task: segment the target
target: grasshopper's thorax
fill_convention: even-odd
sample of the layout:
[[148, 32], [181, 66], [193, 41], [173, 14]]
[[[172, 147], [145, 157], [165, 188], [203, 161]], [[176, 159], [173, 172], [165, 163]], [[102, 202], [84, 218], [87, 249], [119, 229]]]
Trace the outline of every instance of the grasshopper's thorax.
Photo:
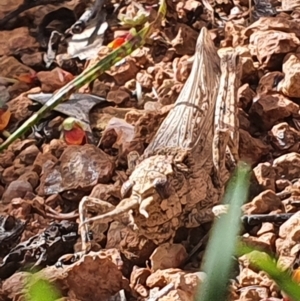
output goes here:
[[182, 206], [180, 202], [180, 198], [177, 192], [177, 186], [176, 181], [178, 181], [176, 165], [174, 161], [174, 157], [169, 155], [155, 155], [147, 158], [137, 165], [128, 180], [122, 187], [123, 196], [138, 200], [139, 204], [138, 208], [132, 213], [132, 221], [138, 229], [139, 233], [149, 239], [158, 244], [166, 241], [172, 238], [180, 224], [180, 215], [182, 212]]

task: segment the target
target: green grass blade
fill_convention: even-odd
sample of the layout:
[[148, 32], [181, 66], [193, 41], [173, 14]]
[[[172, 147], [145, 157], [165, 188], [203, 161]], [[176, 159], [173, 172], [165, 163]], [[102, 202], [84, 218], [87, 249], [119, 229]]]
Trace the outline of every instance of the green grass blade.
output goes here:
[[195, 300], [200, 301], [225, 301], [228, 290], [228, 283], [233, 262], [232, 259], [235, 252], [235, 248], [237, 241], [237, 239], [240, 229], [241, 205], [247, 200], [247, 195], [249, 184], [250, 169], [248, 165], [240, 162], [233, 177], [230, 181], [226, 191], [223, 203], [230, 204], [229, 209], [227, 214], [223, 215], [215, 221], [211, 232], [211, 236], [205, 253], [204, 259], [203, 270], [207, 275], [206, 279], [199, 288], [199, 292]]
[[48, 281], [43, 279], [38, 279], [35, 275], [31, 275], [28, 280], [26, 293], [25, 298], [26, 301], [54, 301], [62, 297], [58, 289]]
[[259, 270], [263, 271], [268, 274], [270, 278], [276, 282], [276, 283], [285, 294], [289, 296], [290, 301], [300, 301], [300, 288], [299, 284], [292, 280], [290, 273], [281, 269], [277, 266], [276, 259], [268, 254], [264, 252], [256, 250], [254, 248], [240, 244], [237, 249], [238, 249], [238, 256], [246, 254], [246, 255], [250, 262], [252, 266], [256, 267]]

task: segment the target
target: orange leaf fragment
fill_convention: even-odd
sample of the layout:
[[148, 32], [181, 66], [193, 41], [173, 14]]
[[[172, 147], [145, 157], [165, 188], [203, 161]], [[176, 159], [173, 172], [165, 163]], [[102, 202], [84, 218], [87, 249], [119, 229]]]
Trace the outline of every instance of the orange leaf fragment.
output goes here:
[[109, 42], [108, 47], [112, 49], [116, 49], [126, 42], [126, 37], [119, 37], [117, 38], [110, 43]]
[[135, 30], [131, 29], [133, 30], [131, 30], [127, 33], [118, 37], [112, 41], [112, 42], [107, 45], [110, 48], [114, 50], [115, 49], [119, 47], [131, 38], [135, 32]]
[[295, 270], [294, 269], [292, 279], [296, 282], [300, 284], [300, 268], [299, 268]]
[[9, 122], [11, 116], [11, 112], [8, 110], [6, 110], [2, 108], [0, 108], [0, 131], [4, 130], [7, 126]]
[[14, 77], [17, 79], [22, 82], [29, 84], [33, 84], [36, 80], [37, 78], [35, 73], [31, 74], [33, 73], [25, 73], [23, 74], [19, 74], [21, 75]]

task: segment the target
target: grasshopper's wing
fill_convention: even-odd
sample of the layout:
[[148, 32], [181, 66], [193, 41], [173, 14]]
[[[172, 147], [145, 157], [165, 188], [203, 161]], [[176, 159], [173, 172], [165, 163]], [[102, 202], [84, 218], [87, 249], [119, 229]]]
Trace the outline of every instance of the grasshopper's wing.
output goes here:
[[209, 132], [212, 137], [213, 132], [215, 104], [218, 90], [220, 74], [219, 59], [217, 52], [206, 28], [203, 28], [197, 40], [195, 56], [191, 72], [173, 108], [161, 125], [156, 135], [146, 150], [146, 155], [155, 152], [160, 149], [171, 148], [191, 149], [199, 146], [199, 143], [204, 146]]

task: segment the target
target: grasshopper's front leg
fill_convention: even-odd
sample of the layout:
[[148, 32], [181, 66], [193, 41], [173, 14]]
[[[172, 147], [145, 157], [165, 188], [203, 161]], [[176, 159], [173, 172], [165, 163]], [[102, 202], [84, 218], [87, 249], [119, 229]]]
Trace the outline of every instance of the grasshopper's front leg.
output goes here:
[[[114, 206], [108, 202], [95, 198], [87, 196], [84, 196], [80, 202], [79, 207], [79, 221], [80, 219], [79, 231], [81, 236], [81, 240], [82, 246], [81, 251], [73, 254], [68, 254], [63, 256], [59, 258], [58, 263], [63, 264], [66, 262], [74, 262], [78, 260], [83, 256], [88, 253], [91, 249], [92, 245], [89, 235], [90, 228], [87, 222], [89, 220], [87, 217], [88, 212], [91, 211], [104, 215], [111, 212], [114, 212], [115, 206]], [[106, 231], [108, 226], [107, 223], [111, 219], [109, 218], [102, 220], [103, 224], [98, 230]]]
[[226, 183], [230, 176], [230, 173], [235, 166], [239, 158], [238, 151], [239, 138], [238, 127], [238, 104], [237, 93], [240, 82], [240, 67], [239, 56], [232, 48], [230, 49], [222, 50], [219, 54], [221, 58], [221, 74], [219, 90], [216, 104], [215, 113], [213, 149], [213, 160], [215, 172], [215, 181], [218, 186], [223, 187]]

